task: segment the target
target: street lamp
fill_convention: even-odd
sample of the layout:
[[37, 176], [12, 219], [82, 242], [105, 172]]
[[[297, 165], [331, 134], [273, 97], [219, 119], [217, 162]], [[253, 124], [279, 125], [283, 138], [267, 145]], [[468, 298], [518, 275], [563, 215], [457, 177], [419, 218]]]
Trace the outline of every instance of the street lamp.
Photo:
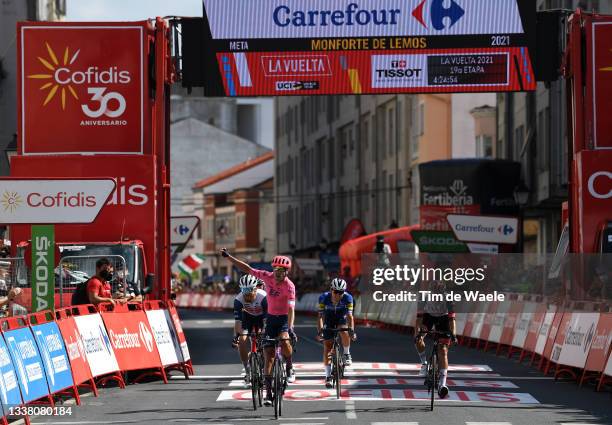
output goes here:
[[526, 184], [521, 180], [518, 186], [516, 186], [513, 193], [514, 199], [519, 208], [519, 219], [518, 244], [519, 252], [524, 252], [524, 208], [527, 204], [529, 199], [530, 191]]

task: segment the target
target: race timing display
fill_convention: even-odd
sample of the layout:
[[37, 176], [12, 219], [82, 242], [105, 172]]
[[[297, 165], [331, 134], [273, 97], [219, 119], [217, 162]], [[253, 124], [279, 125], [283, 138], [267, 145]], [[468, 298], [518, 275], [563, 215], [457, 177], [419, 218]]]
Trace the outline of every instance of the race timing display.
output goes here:
[[527, 0], [259, 0], [204, 0], [204, 56], [206, 75], [204, 90], [206, 96], [307, 95], [472, 92], [527, 91], [535, 90], [536, 84], [533, 67], [535, 44], [535, 2]]

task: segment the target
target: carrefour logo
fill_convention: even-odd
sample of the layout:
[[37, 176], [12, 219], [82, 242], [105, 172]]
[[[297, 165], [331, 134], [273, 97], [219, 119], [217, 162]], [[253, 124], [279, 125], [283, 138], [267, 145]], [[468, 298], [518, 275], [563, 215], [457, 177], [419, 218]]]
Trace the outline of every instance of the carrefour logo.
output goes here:
[[[445, 6], [445, 0], [422, 0], [420, 4], [412, 11], [412, 15], [424, 28], [429, 29], [428, 21], [430, 22], [432, 27], [438, 31], [453, 27], [465, 14], [465, 10], [454, 0], [450, 0], [450, 5]], [[430, 18], [426, 18], [428, 14]]]
[[272, 19], [275, 25], [280, 27], [351, 26], [365, 26], [370, 25], [381, 26], [398, 25], [401, 14], [401, 9], [367, 9], [363, 8], [357, 3], [350, 3], [343, 9], [339, 9], [333, 10], [329, 9], [309, 10], [293, 9], [286, 5], [280, 5], [273, 10]]
[[111, 118], [120, 117], [125, 111], [127, 106], [125, 97], [117, 92], [107, 92], [107, 88], [101, 85], [118, 84], [129, 84], [132, 79], [129, 71], [121, 70], [115, 65], [101, 70], [98, 66], [89, 66], [84, 70], [75, 69], [81, 49], [71, 51], [70, 47], [65, 47], [62, 54], [58, 55], [48, 42], [45, 42], [47, 57], [37, 56], [38, 60], [42, 66], [42, 72], [28, 75], [28, 79], [40, 80], [42, 84], [39, 89], [46, 94], [42, 106], [47, 106], [57, 97], [63, 110], [65, 111], [68, 99], [80, 100], [76, 88], [83, 85], [88, 85], [87, 93], [91, 95], [90, 102], [96, 102], [98, 107], [93, 109], [86, 103], [80, 105], [83, 112], [87, 117], [98, 118], [104, 115]]

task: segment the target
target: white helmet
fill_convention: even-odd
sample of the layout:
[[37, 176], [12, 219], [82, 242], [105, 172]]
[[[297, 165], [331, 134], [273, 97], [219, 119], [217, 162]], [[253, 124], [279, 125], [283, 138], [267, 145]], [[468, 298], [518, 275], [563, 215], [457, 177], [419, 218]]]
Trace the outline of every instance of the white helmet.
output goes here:
[[347, 285], [346, 281], [344, 279], [338, 278], [334, 278], [331, 283], [331, 289], [334, 291], [346, 291]]
[[257, 286], [260, 282], [260, 279], [252, 275], [246, 274], [241, 277], [239, 283], [239, 287], [240, 285], [241, 292], [252, 292]]

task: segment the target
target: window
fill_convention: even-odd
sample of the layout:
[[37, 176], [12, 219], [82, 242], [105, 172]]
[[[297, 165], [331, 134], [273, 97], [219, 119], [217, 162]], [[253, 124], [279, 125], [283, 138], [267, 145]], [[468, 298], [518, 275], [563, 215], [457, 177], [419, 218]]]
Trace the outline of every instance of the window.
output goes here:
[[323, 180], [323, 170], [325, 166], [324, 155], [324, 139], [319, 139], [316, 143], [316, 163], [315, 167], [316, 171], [316, 181], [318, 185], [321, 185]]
[[382, 159], [386, 158], [387, 132], [386, 119], [385, 110], [383, 107], [379, 107], [376, 115], [377, 119], [377, 135], [375, 143], [377, 143], [377, 146], [380, 146], [380, 153], [379, 158]]
[[369, 119], [365, 117], [362, 121], [361, 138], [361, 139], [363, 143], [363, 150], [368, 149], [369, 145]]
[[369, 189], [369, 185], [367, 182], [365, 185], [363, 195], [362, 193], [363, 199], [363, 206], [366, 213], [369, 209], [370, 204], [369, 200], [370, 196]]
[[425, 117], [425, 104], [420, 102], [419, 107], [419, 127], [418, 125], [419, 131], [419, 136], [423, 136], [424, 134], [425, 128], [425, 121], [424, 123]]
[[481, 158], [491, 158], [493, 155], [493, 144], [492, 137], [487, 135], [480, 135], [476, 137], [476, 157]]
[[245, 213], [243, 212], [238, 212], [240, 213], [236, 213], [236, 236], [237, 238], [241, 238], [245, 237]]
[[395, 191], [393, 190], [394, 186], [394, 175], [390, 173], [388, 181], [388, 186], [389, 202], [387, 210], [388, 210], [388, 223], [391, 223], [395, 209], [394, 206], [396, 201], [395, 196]]

